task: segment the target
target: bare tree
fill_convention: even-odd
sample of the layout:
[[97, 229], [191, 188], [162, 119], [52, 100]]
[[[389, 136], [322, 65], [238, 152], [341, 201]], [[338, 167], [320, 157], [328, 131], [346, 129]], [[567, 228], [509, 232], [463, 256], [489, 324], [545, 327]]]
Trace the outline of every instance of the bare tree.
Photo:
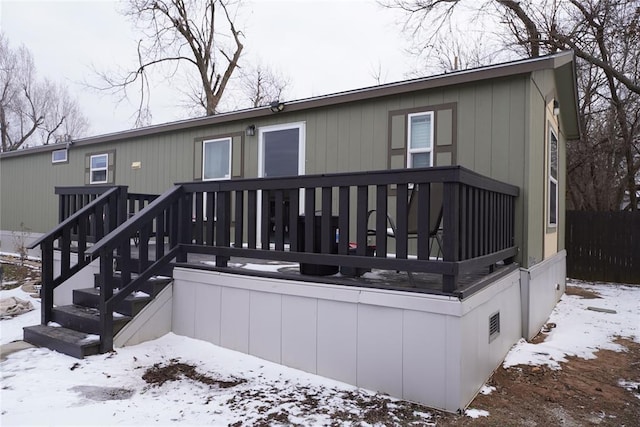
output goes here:
[[250, 107], [254, 108], [268, 105], [274, 101], [284, 101], [286, 90], [289, 84], [289, 79], [284, 76], [270, 67], [259, 63], [257, 66], [249, 66], [246, 70], [242, 70], [240, 85], [243, 96], [249, 103]]
[[128, 98], [127, 89], [135, 85], [139, 94], [139, 101], [135, 118], [135, 126], [147, 125], [150, 117], [149, 102], [150, 69], [161, 69], [169, 79], [178, 73], [186, 75], [185, 81], [198, 82], [190, 85], [185, 91], [186, 103], [190, 106], [195, 106], [206, 115], [212, 115], [216, 113], [222, 97], [238, 65], [243, 46], [241, 40], [242, 34], [234, 22], [238, 2], [223, 0], [128, 0], [126, 9], [123, 13], [130, 18], [143, 30], [144, 37], [137, 45], [138, 63], [136, 68], [123, 73], [99, 72], [99, 76], [104, 84], [100, 88], [120, 95], [121, 99]]
[[12, 151], [22, 147], [47, 144], [66, 134], [68, 139], [83, 136], [88, 127], [87, 121], [81, 113], [75, 101], [70, 96], [66, 87], [47, 80], [38, 80], [32, 55], [24, 46], [14, 50], [10, 48], [8, 40], [0, 33], [0, 151]]
[[573, 49], [578, 59], [581, 124], [584, 131], [582, 141], [570, 142], [568, 149], [569, 173], [569, 203], [571, 207], [582, 209], [615, 210], [621, 207], [625, 197], [629, 199], [628, 209], [639, 209], [637, 196], [640, 166], [640, 64], [640, 2], [636, 0], [539, 0], [527, 2], [512, 0], [487, 0], [480, 2], [465, 0], [389, 0], [384, 5], [405, 11], [407, 18], [405, 29], [424, 46], [437, 44], [438, 33], [449, 24], [451, 18], [463, 8], [483, 18], [485, 27], [496, 27], [503, 30], [483, 33], [482, 37], [493, 36], [515, 53], [533, 57], [563, 49]]
[[82, 113], [77, 103], [70, 95], [65, 86], [46, 80], [42, 84], [41, 89], [45, 102], [44, 107], [48, 113], [44, 116], [43, 121], [39, 128], [40, 139], [44, 145], [51, 143], [64, 141], [68, 141], [73, 138], [84, 134], [88, 126], [88, 121]]

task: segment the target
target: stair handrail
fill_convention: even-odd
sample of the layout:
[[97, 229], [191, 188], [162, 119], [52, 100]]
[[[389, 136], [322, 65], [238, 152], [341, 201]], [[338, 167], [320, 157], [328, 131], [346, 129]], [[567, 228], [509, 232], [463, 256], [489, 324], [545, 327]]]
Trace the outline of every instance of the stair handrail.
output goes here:
[[[185, 196], [183, 186], [177, 185], [158, 197], [136, 214], [128, 219], [86, 251], [86, 256], [91, 258], [100, 257], [100, 298], [99, 307], [100, 319], [101, 353], [113, 350], [113, 313], [115, 306], [130, 294], [139, 290], [143, 283], [152, 277], [173, 259], [180, 256], [180, 244], [185, 238], [185, 227], [178, 227], [178, 221], [190, 220], [190, 198]], [[163, 228], [167, 217], [171, 217], [171, 223], [168, 230], [156, 230], [156, 243], [161, 239], [161, 244], [156, 244], [156, 256], [154, 262], [148, 263], [148, 242], [154, 219], [157, 227]], [[129, 266], [131, 262], [131, 238], [135, 235], [139, 236], [139, 262], [141, 267], [137, 277], [132, 278]], [[116, 250], [120, 258], [120, 271], [122, 287], [114, 294], [113, 278], [114, 257]], [[169, 250], [165, 253], [163, 238], [169, 234]]]
[[[105, 224], [108, 230], [113, 230], [124, 217], [123, 207], [126, 207], [126, 187], [117, 186], [110, 189], [60, 223], [50, 231], [31, 243], [27, 248], [32, 249], [40, 245], [42, 262], [41, 269], [41, 324], [46, 326], [52, 317], [54, 289], [63, 283], [78, 272], [93, 260], [93, 256], [87, 256], [87, 230], [90, 217], [94, 216], [99, 238], [103, 235]], [[76, 265], [71, 266], [71, 229], [78, 227], [77, 261]], [[60, 238], [59, 248], [61, 252], [60, 273], [58, 277], [54, 277], [54, 242]]]

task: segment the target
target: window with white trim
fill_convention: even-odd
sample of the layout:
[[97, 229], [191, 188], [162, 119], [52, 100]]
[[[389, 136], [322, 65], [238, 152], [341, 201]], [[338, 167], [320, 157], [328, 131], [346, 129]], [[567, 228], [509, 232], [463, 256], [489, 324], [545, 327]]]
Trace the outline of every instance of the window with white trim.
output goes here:
[[90, 184], [103, 184], [108, 182], [108, 153], [92, 155], [90, 157]]
[[407, 168], [429, 167], [433, 165], [433, 144], [434, 112], [422, 112], [420, 113], [408, 114], [407, 119], [408, 123], [407, 140]]
[[208, 140], [203, 141], [203, 171], [202, 180], [216, 180], [229, 179], [231, 176], [231, 138], [224, 138], [220, 139]]
[[549, 182], [548, 191], [548, 227], [556, 227], [558, 218], [558, 139], [554, 130], [550, 126], [549, 131], [549, 145], [548, 150], [549, 154], [548, 163], [548, 177]]
[[62, 149], [60, 150], [56, 150], [52, 152], [52, 163], [60, 163], [67, 162], [68, 158], [68, 156], [67, 149]]

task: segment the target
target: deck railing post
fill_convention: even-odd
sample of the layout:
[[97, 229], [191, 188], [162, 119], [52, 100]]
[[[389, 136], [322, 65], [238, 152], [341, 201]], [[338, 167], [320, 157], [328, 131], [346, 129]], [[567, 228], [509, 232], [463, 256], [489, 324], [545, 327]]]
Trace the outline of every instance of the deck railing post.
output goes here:
[[[453, 182], [445, 182], [443, 188], [443, 260], [446, 262], [457, 262], [459, 259], [459, 239], [460, 235], [459, 220], [460, 215], [459, 206], [459, 183]], [[443, 275], [443, 291], [447, 293], [453, 293], [457, 288], [457, 274], [453, 274]]]
[[42, 269], [41, 275], [42, 273], [41, 302], [42, 307], [41, 314], [41, 324], [46, 326], [51, 319], [53, 304], [53, 297], [54, 293], [53, 282], [54, 271], [53, 262], [53, 239], [46, 239], [41, 243], [42, 261], [41, 267]]
[[315, 245], [316, 245], [315, 240], [317, 236], [315, 236], [315, 193], [316, 187], [307, 187], [305, 190], [305, 199], [304, 203], [305, 209], [304, 218], [304, 228], [302, 232], [304, 236], [304, 248], [298, 248], [299, 251], [313, 253]]
[[338, 253], [344, 255], [348, 255], [350, 237], [349, 228], [350, 204], [350, 187], [346, 186], [341, 186], [339, 189], [339, 215], [338, 226], [339, 232]]
[[113, 255], [112, 251], [107, 249], [100, 252], [100, 298], [99, 302], [100, 322], [99, 329], [101, 333], [100, 351], [103, 353], [113, 350], [113, 315], [111, 306], [107, 302], [113, 297]]
[[[192, 244], [192, 193], [185, 193], [179, 198], [178, 211], [178, 244]], [[176, 258], [178, 262], [187, 262], [187, 253], [181, 251]]]
[[[216, 227], [215, 246], [230, 247], [231, 206], [231, 199], [229, 191], [217, 191], [216, 206]], [[216, 266], [221, 267], [227, 267], [229, 258], [224, 256], [216, 255]]]
[[356, 225], [356, 245], [357, 243], [356, 254], [364, 256], [366, 253], [368, 234], [368, 224], [369, 190], [368, 186], [361, 185], [357, 187], [357, 192]]
[[119, 186], [119, 191], [117, 197], [117, 225], [122, 224], [127, 221], [127, 214], [128, 190], [128, 186]]
[[65, 205], [66, 201], [65, 198], [66, 196], [62, 194], [59, 194], [58, 199], [59, 206], [58, 207], [58, 223], [60, 223], [64, 221], [65, 217]]

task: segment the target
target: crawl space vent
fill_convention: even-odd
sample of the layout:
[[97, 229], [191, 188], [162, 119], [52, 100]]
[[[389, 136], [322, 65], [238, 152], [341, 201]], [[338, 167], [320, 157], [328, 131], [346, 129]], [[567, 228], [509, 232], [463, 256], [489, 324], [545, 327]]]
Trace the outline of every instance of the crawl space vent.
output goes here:
[[499, 334], [500, 332], [500, 313], [496, 312], [489, 317], [489, 342], [493, 341]]

